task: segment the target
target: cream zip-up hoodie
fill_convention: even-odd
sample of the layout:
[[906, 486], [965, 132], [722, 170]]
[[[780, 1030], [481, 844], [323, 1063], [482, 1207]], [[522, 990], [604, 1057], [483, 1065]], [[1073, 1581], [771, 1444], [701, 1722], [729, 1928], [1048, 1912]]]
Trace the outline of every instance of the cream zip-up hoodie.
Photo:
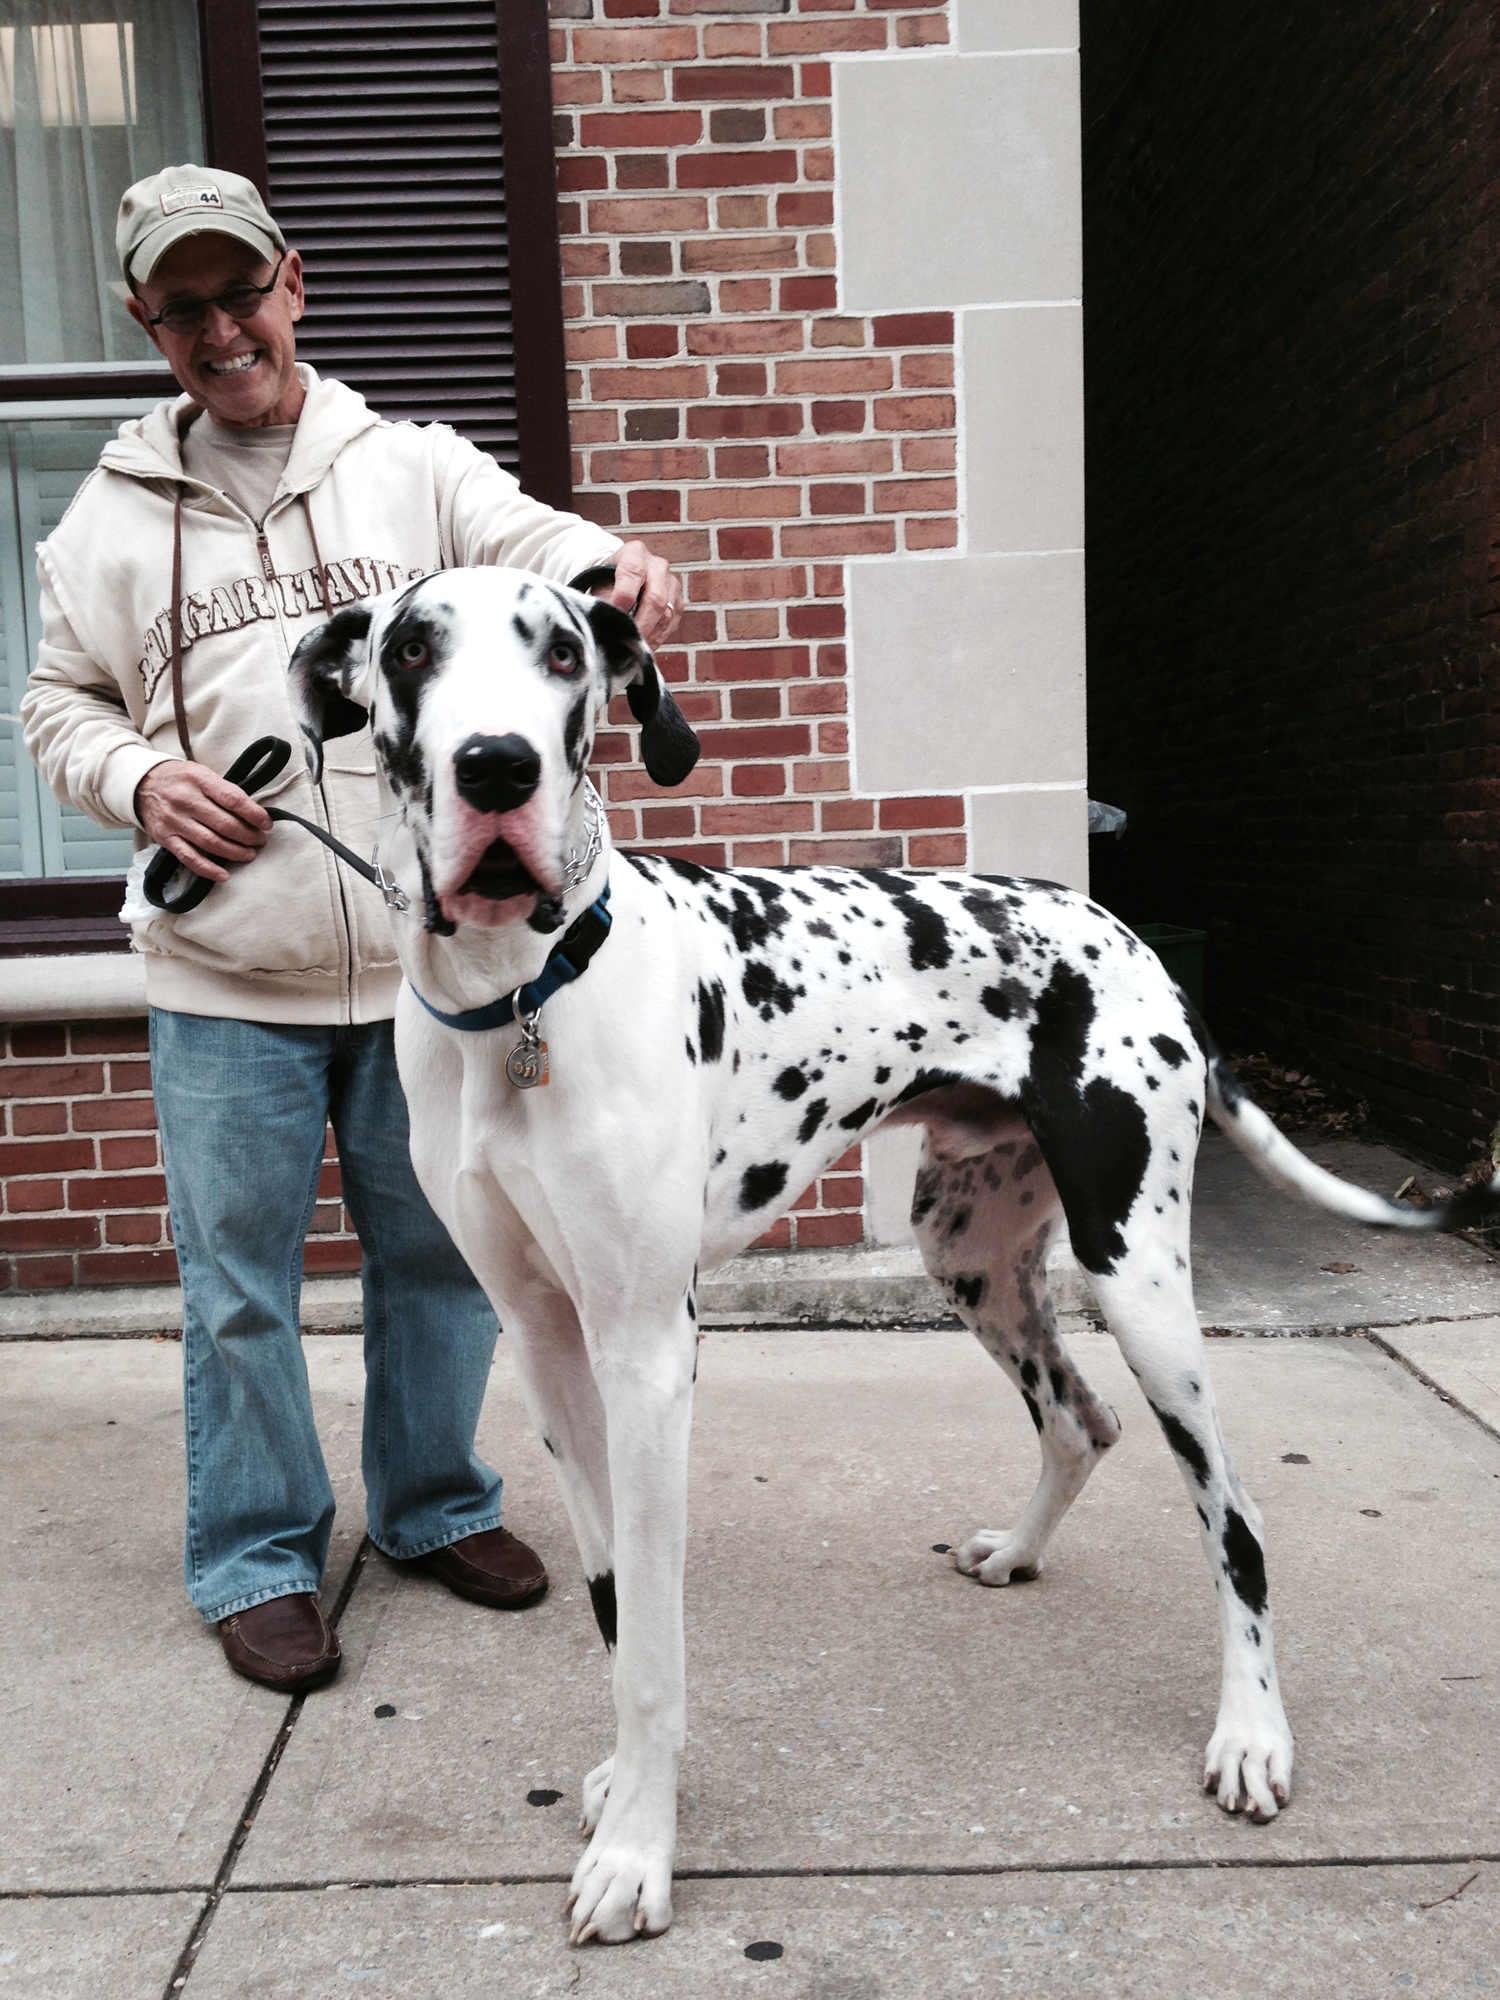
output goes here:
[[[497, 463], [446, 427], [382, 421], [353, 389], [299, 366], [307, 392], [288, 463], [261, 532], [227, 495], [184, 475], [179, 437], [197, 407], [184, 395], [123, 426], [38, 554], [43, 634], [22, 710], [26, 746], [53, 791], [104, 827], [137, 829], [134, 792], [148, 769], [181, 753], [171, 703], [170, 630], [174, 497], [183, 491], [183, 686], [194, 758], [221, 773], [258, 736], [286, 737], [294, 753], [281, 777], [256, 797], [302, 813], [366, 856], [378, 837], [378, 798], [369, 731], [329, 742], [323, 781], [311, 783], [287, 692], [287, 666], [297, 642], [326, 617], [304, 500], [327, 572], [333, 610], [446, 566], [511, 565], [561, 582], [613, 556], [619, 541], [591, 524], [528, 499]], [[381, 896], [307, 833], [278, 821], [261, 851], [189, 913], [135, 925], [132, 946], [146, 957], [148, 1001], [174, 1011], [279, 1023], [344, 1024], [390, 1017], [401, 975]]]

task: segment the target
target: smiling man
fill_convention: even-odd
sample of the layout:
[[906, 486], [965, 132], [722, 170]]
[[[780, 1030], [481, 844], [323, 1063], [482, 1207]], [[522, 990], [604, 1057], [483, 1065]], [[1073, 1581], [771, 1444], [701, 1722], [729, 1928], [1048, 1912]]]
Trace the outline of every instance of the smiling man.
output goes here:
[[383, 422], [356, 392], [297, 363], [295, 329], [305, 310], [301, 263], [248, 180], [192, 165], [164, 170], [125, 192], [116, 233], [133, 315], [168, 361], [183, 394], [122, 428], [38, 557], [44, 635], [24, 707], [27, 746], [54, 791], [105, 827], [131, 827], [217, 886], [193, 911], [171, 917], [134, 900], [134, 946], [146, 959], [155, 1098], [183, 1288], [188, 1591], [237, 1672], [282, 1690], [313, 1687], [337, 1671], [340, 1649], [318, 1603], [334, 1512], [299, 1342], [300, 1257], [321, 1182], [326, 1122], [337, 1136], [343, 1196], [361, 1237], [366, 1376], [362, 1458], [369, 1534], [383, 1552], [483, 1604], [519, 1607], [547, 1588], [541, 1559], [500, 1524], [501, 1479], [473, 1450], [497, 1330], [493, 1314], [413, 1177], [391, 1029], [400, 972], [382, 898], [302, 831], [272, 823], [261, 801], [273, 798], [368, 854], [381, 833], [369, 735], [341, 738], [315, 783], [298, 755], [256, 801], [222, 775], [257, 736], [298, 737], [285, 671], [296, 642], [338, 608], [444, 567], [509, 564], [563, 583], [598, 563], [618, 566], [612, 595], [658, 643], [675, 624], [677, 589], [665, 561], [528, 499], [498, 464], [445, 427]]

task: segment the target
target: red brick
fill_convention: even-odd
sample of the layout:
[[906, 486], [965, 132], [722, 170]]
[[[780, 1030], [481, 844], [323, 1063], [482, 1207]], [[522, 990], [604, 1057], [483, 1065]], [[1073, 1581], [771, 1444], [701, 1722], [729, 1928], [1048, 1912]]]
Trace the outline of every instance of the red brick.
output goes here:
[[11, 1128], [17, 1137], [64, 1133], [68, 1125], [68, 1105], [59, 1103], [15, 1103], [10, 1106]]
[[737, 868], [750, 868], [779, 867], [785, 864], [785, 841], [773, 838], [734, 842], [732, 850], [732, 865]]
[[626, 236], [682, 233], [707, 229], [709, 222], [706, 198], [675, 195], [640, 195], [594, 199], [588, 205], [589, 231], [604, 236]]
[[776, 365], [776, 387], [778, 394], [835, 396], [843, 393], [866, 394], [889, 389], [893, 378], [891, 363], [887, 357], [851, 357], [842, 355], [782, 361]]
[[636, 324], [625, 327], [627, 358], [635, 360], [667, 358], [676, 355], [681, 344], [681, 330], [673, 325], [647, 325]]
[[714, 453], [714, 472], [720, 478], [764, 479], [769, 473], [769, 452], [765, 446], [724, 446]]
[[876, 554], [894, 553], [896, 544], [894, 523], [886, 521], [869, 521], [844, 524], [788, 525], [781, 530], [781, 553], [785, 556], [814, 556]]
[[876, 399], [874, 405], [875, 426], [877, 430], [952, 429], [955, 419], [955, 406], [952, 396], [895, 395]]
[[593, 303], [596, 314], [605, 317], [652, 317], [706, 313], [712, 308], [708, 287], [700, 281], [683, 279], [656, 282], [647, 280], [615, 283], [596, 283], [593, 288]]
[[158, 1148], [155, 1136], [114, 1137], [99, 1140], [99, 1163], [102, 1168], [112, 1171], [144, 1167], [155, 1167], [158, 1163]]
[[791, 151], [727, 152], [680, 153], [676, 162], [676, 181], [679, 188], [750, 187], [795, 182], [799, 176], [799, 165], [796, 153]]
[[795, 518], [801, 511], [801, 495], [798, 487], [764, 485], [723, 488], [701, 487], [689, 492], [689, 516], [695, 520]]
[[703, 755], [727, 760], [758, 759], [808, 755], [811, 751], [811, 732], [805, 725], [783, 724], [773, 727], [724, 727], [699, 732]]
[[848, 1209], [862, 1207], [864, 1198], [864, 1186], [862, 1177], [857, 1175], [845, 1177], [824, 1175], [819, 1184], [821, 1204], [826, 1209]]
[[[945, 19], [936, 14], [903, 19], [896, 21], [896, 39], [898, 47], [912, 47], [947, 44], [949, 37], [948, 26]], [[933, 0], [934, 5], [943, 5], [945, 0]]]
[[815, 516], [862, 514], [867, 511], [866, 488], [861, 484], [814, 484], [809, 491], [809, 511]]
[[900, 381], [902, 387], [912, 389], [951, 388], [954, 384], [955, 369], [953, 357], [949, 354], [922, 353], [903, 355], [900, 364]]
[[775, 554], [773, 529], [754, 525], [736, 528], [721, 528], [717, 535], [717, 549], [721, 560], [738, 562], [768, 560]]
[[72, 1285], [74, 1281], [74, 1269], [71, 1257], [21, 1259], [17, 1267], [18, 1287], [23, 1290], [53, 1289]]
[[701, 479], [707, 476], [709, 468], [708, 453], [687, 447], [668, 447], [652, 450], [597, 450], [591, 455], [590, 470], [593, 480], [609, 484]]
[[854, 838], [795, 841], [791, 844], [790, 858], [793, 866], [806, 865], [899, 867], [902, 861], [901, 840], [892, 837], [882, 838], [861, 839]]
[[798, 259], [797, 240], [791, 236], [730, 234], [686, 242], [682, 247], [682, 267], [685, 273], [710, 273], [765, 272], [796, 267]]
[[950, 478], [878, 480], [875, 487], [876, 508], [882, 512], [941, 511], [953, 509], [957, 504], [956, 482]]
[[81, 1257], [79, 1261], [80, 1281], [87, 1284], [170, 1282], [179, 1276], [176, 1252], [170, 1249], [111, 1252], [107, 1251]]
[[162, 1237], [162, 1220], [159, 1214], [145, 1213], [127, 1213], [112, 1215], [107, 1218], [105, 1234], [107, 1245], [133, 1244], [138, 1246], [159, 1244]]
[[642, 837], [646, 840], [691, 838], [696, 832], [694, 807], [644, 807], [641, 814]]
[[778, 303], [781, 311], [818, 312], [830, 310], [837, 305], [837, 281], [832, 275], [786, 277], [780, 283]]
[[706, 806], [701, 810], [704, 834], [732, 835], [784, 833], [810, 829], [812, 822], [812, 806], [803, 803], [781, 800], [773, 804], [741, 802], [715, 806]]
[[824, 832], [855, 831], [873, 830], [875, 811], [874, 801], [858, 799], [846, 800], [825, 800], [821, 806], [821, 825]]
[[[713, 59], [741, 56], [758, 57], [762, 49], [761, 27], [753, 21], [737, 22], [710, 22], [703, 27], [703, 52], [706, 57]], [[711, 5], [682, 8], [678, 11], [711, 13], [717, 10]]]
[[737, 797], [762, 797], [782, 795], [786, 789], [786, 776], [784, 766], [777, 764], [748, 764], [734, 767], [731, 773], [731, 793]]
[[573, 31], [573, 60], [580, 64], [594, 64], [607, 68], [631, 63], [652, 64], [692, 61], [698, 56], [698, 32], [690, 26], [673, 25], [650, 28], [617, 28], [595, 29], [579, 27]]
[[837, 260], [836, 240], [831, 233], [809, 233], [804, 240], [804, 255], [807, 265], [813, 269], [833, 269]]
[[[719, 304], [721, 313], [725, 315], [769, 312], [773, 298], [771, 280], [764, 277], [747, 278], [724, 277], [719, 283]], [[720, 350], [708, 347], [696, 348], [689, 342], [690, 351], [714, 352]]]
[[788, 1250], [791, 1246], [791, 1225], [789, 1219], [783, 1216], [749, 1246], [751, 1250]]
[[846, 762], [827, 760], [817, 763], [804, 763], [795, 765], [793, 771], [793, 789], [798, 795], [816, 794], [826, 792], [846, 792], [849, 788], [849, 770]]
[[78, 1101], [71, 1106], [74, 1131], [92, 1131], [105, 1132], [154, 1129], [158, 1123], [154, 1101], [149, 1097], [124, 1099], [110, 1098]]
[[799, 67], [799, 95], [804, 98], [829, 98], [831, 94], [831, 66], [828, 62], [805, 61]]
[[[804, 330], [800, 320], [761, 320], [745, 322], [721, 322], [687, 327], [687, 346], [690, 353], [708, 355], [769, 355], [801, 351], [804, 340]], [[721, 285], [721, 302], [727, 288]], [[769, 304], [769, 290], [767, 286], [766, 295]]]
[[554, 69], [552, 80], [552, 93], [555, 106], [572, 106], [603, 102], [603, 79], [597, 72], [579, 71], [566, 71]]
[[621, 517], [619, 497], [608, 493], [585, 493], [574, 495], [574, 509], [584, 518], [602, 527], [613, 528], [618, 525]]
[[795, 638], [827, 638], [843, 636], [845, 628], [845, 612], [841, 604], [805, 604], [788, 607], [788, 634]]
[[109, 1086], [112, 1093], [120, 1094], [135, 1091], [149, 1090], [151, 1086], [150, 1062], [130, 1062], [115, 1060], [109, 1064]]
[[835, 1247], [864, 1241], [863, 1216], [856, 1211], [834, 1215], [817, 1215], [800, 1217], [798, 1223], [798, 1247], [817, 1248]]
[[[561, 268], [564, 276], [578, 278], [601, 277], [609, 276], [611, 265], [609, 245], [602, 243], [588, 243], [564, 242], [561, 247]], [[657, 268], [669, 272], [671, 268], [670, 252], [668, 250], [665, 263]]]
[[720, 364], [715, 371], [715, 393], [720, 396], [764, 396], [767, 390], [767, 369], [763, 362], [726, 362]]
[[580, 363], [604, 359], [612, 360], [618, 357], [618, 328], [612, 325], [570, 327], [565, 330], [565, 345], [567, 360]]
[[675, 522], [680, 518], [681, 496], [676, 490], [648, 490], [632, 492], [627, 497], [628, 519], [633, 523], [650, 523]]
[[963, 835], [944, 835], [922, 836], [910, 836], [908, 844], [910, 865], [917, 867], [966, 867], [968, 863], [967, 841]]
[[873, 322], [874, 343], [880, 347], [902, 347], [951, 345], [954, 335], [953, 314], [945, 312], [907, 313], [876, 316]]
[[816, 747], [819, 754], [847, 756], [849, 748], [849, 735], [847, 723], [841, 720], [825, 722], [818, 726]]
[[590, 372], [590, 394], [596, 400], [682, 400], [707, 395], [709, 374], [705, 366], [679, 365], [659, 368], [631, 367], [594, 367]]
[[905, 548], [912, 550], [941, 547], [955, 547], [957, 543], [957, 522], [953, 518], [918, 518], [909, 519], [904, 526]]
[[50, 1173], [91, 1167], [95, 1164], [93, 1142], [79, 1139], [24, 1143], [0, 1143], [0, 1175]]
[[691, 862], [702, 867], [721, 868], [726, 865], [725, 849], [721, 843], [706, 843], [684, 844], [664, 844], [654, 851], [669, 857]]
[[812, 429], [820, 435], [844, 432], [857, 432], [865, 430], [868, 413], [867, 405], [863, 401], [813, 402], [811, 409]]
[[303, 1270], [309, 1273], [359, 1270], [361, 1262], [361, 1250], [357, 1241], [344, 1238], [305, 1242], [303, 1252]]
[[[654, 801], [660, 799], [660, 790], [642, 768], [612, 769], [608, 774], [609, 799], [614, 803], [627, 803], [644, 799]], [[689, 776], [673, 789], [678, 797], [720, 797], [723, 792], [723, 774], [718, 766], [700, 764]]]
[[97, 1217], [90, 1215], [33, 1217], [0, 1220], [0, 1251], [91, 1249], [99, 1242], [99, 1225]]
[[98, 1209], [137, 1208], [164, 1205], [167, 1199], [166, 1183], [162, 1174], [137, 1174], [112, 1177], [71, 1178], [67, 1185], [67, 1207], [74, 1212]]
[[557, 159], [557, 174], [559, 190], [564, 193], [603, 189], [608, 186], [608, 167], [606, 159], [594, 157], [564, 156]]
[[730, 713], [736, 720], [754, 720], [779, 719], [782, 711], [782, 695], [780, 687], [736, 686], [730, 690]]
[[675, 68], [672, 73], [672, 95], [674, 102], [691, 103], [713, 101], [749, 102], [793, 97], [795, 80], [792, 67], [717, 63], [711, 66]]
[[842, 686], [807, 683], [791, 686], [788, 690], [788, 712], [795, 714], [827, 714], [844, 712], [847, 707], [847, 690]]
[[702, 116], [697, 111], [673, 110], [635, 110], [584, 113], [579, 118], [580, 143], [586, 147], [616, 151], [632, 146], [665, 148], [696, 145], [702, 137]]
[[688, 437], [693, 438], [728, 438], [794, 436], [803, 428], [803, 414], [800, 405], [767, 402], [754, 405], [698, 406], [688, 410]]
[[890, 472], [894, 448], [890, 440], [882, 438], [839, 442], [815, 442], [782, 444], [777, 450], [777, 467], [780, 474], [787, 477], [825, 476], [841, 473]]
[[768, 198], [760, 194], [722, 194], [717, 197], [715, 211], [717, 228], [722, 229], [747, 229], [764, 230], [768, 225]]
[[927, 829], [964, 826], [965, 806], [961, 795], [885, 799], [879, 803], [879, 825], [886, 830]]
[[33, 1213], [57, 1210], [63, 1207], [63, 1183], [59, 1180], [38, 1179], [32, 1180], [13, 1178], [5, 1183], [5, 1205], [8, 1212], [14, 1214]]
[[102, 1064], [58, 1063], [33, 1066], [7, 1067], [0, 1071], [0, 1089], [9, 1098], [48, 1097], [70, 1097], [103, 1092], [106, 1073]]
[[722, 570], [711, 573], [695, 573], [690, 580], [690, 595], [695, 602], [735, 603], [799, 598], [805, 595], [806, 571], [802, 566], [777, 566], [762, 568]]
[[699, 678], [723, 682], [775, 680], [809, 676], [810, 671], [809, 653], [806, 647], [746, 648], [736, 649], [701, 649], [696, 664]]
[[792, 1214], [800, 1216], [800, 1212], [816, 1210], [819, 1204], [816, 1184], [810, 1184], [791, 1204]]
[[618, 189], [666, 189], [670, 183], [670, 162], [668, 154], [620, 154], [615, 159], [615, 182]]
[[606, 18], [655, 18], [659, 13], [659, 0], [603, 0], [603, 12]]
[[[768, 25], [767, 46], [770, 55], [797, 54], [821, 55], [827, 53], [884, 49], [887, 45], [886, 22], [878, 19], [855, 19], [839, 21], [820, 19], [806, 22], [774, 22]], [[803, 94], [808, 96], [807, 70], [814, 65], [803, 65]]]
[[863, 1172], [863, 1154], [861, 1145], [857, 1144], [848, 1149], [825, 1169], [826, 1172]]
[[14, 1024], [9, 1031], [9, 1053], [16, 1058], [33, 1060], [65, 1057], [68, 1052], [66, 1027], [60, 1024]]
[[777, 607], [763, 605], [726, 608], [723, 616], [725, 637], [731, 641], [779, 639], [781, 635], [781, 613]]
[[844, 676], [847, 672], [847, 659], [845, 646], [839, 645], [825, 645], [818, 648], [816, 658], [817, 672], [822, 676]]
[[950, 437], [920, 437], [904, 439], [901, 445], [901, 461], [903, 469], [913, 473], [953, 471], [956, 466], [956, 439]]

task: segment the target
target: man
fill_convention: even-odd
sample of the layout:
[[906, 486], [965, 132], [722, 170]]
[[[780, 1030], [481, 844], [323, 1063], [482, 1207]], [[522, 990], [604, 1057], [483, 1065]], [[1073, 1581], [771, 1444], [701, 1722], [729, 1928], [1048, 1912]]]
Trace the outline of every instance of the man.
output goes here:
[[547, 1588], [542, 1561], [500, 1524], [501, 1479], [472, 1448], [497, 1330], [493, 1313], [414, 1181], [391, 1029], [400, 972], [382, 898], [309, 835], [266, 815], [272, 797], [368, 854], [381, 832], [369, 733], [336, 741], [316, 786], [299, 754], [257, 800], [220, 775], [257, 736], [299, 738], [286, 693], [286, 665], [298, 639], [337, 607], [445, 566], [510, 563], [562, 582], [603, 561], [619, 566], [613, 596], [657, 642], [674, 624], [676, 591], [665, 561], [523, 497], [513, 478], [446, 427], [383, 423], [354, 391], [295, 362], [295, 327], [304, 305], [300, 262], [248, 180], [191, 165], [164, 170], [125, 192], [116, 233], [133, 315], [168, 361], [184, 395], [123, 427], [38, 555], [44, 635], [24, 707], [27, 746], [53, 790], [104, 826], [132, 826], [217, 887], [192, 912], [135, 921], [133, 946], [145, 955], [154, 1083], [174, 1235], [183, 1277], [188, 1591], [238, 1673], [282, 1690], [313, 1687], [337, 1671], [340, 1648], [317, 1603], [334, 1511], [298, 1339], [301, 1249], [315, 1203], [328, 1118], [337, 1136], [345, 1199], [361, 1238], [366, 1376], [363, 1463], [370, 1537], [393, 1560], [432, 1571], [459, 1594], [492, 1606], [522, 1606]]

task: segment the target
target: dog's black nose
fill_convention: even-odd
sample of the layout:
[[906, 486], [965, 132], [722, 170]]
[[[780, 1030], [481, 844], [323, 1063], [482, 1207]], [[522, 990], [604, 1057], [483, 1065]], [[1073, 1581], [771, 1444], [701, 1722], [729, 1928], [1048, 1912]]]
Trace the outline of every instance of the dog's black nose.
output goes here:
[[476, 810], [487, 812], [507, 812], [524, 804], [536, 791], [540, 776], [540, 759], [529, 740], [514, 733], [499, 737], [474, 734], [461, 745], [454, 757], [455, 782], [462, 799]]

